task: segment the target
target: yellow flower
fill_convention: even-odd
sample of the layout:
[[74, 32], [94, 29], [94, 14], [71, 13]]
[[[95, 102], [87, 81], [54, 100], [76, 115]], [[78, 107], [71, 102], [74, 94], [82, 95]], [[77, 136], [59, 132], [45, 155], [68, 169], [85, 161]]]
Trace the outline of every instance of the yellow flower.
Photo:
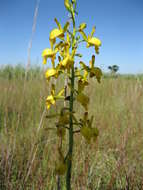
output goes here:
[[87, 48], [93, 46], [95, 47], [95, 51], [98, 55], [99, 51], [99, 47], [101, 46], [101, 42], [99, 38], [98, 40], [98, 38], [94, 37], [93, 36], [95, 32], [95, 27], [93, 27], [91, 34], [87, 37], [83, 30], [79, 30], [83, 38], [87, 43]]
[[53, 68], [49, 68], [49, 70], [48, 68], [45, 74], [46, 79], [49, 80], [50, 78], [55, 76], [56, 78], [58, 75], [58, 74], [57, 70]]
[[67, 38], [65, 42], [66, 43], [60, 44], [62, 45], [58, 47], [62, 49], [60, 50], [59, 51], [62, 58], [63, 56], [63, 58], [60, 62], [59, 64], [61, 67], [62, 68], [70, 69], [74, 63], [74, 57], [76, 52], [76, 48], [73, 48], [71, 55], [70, 52], [70, 43], [71, 45], [70, 40], [69, 34], [67, 34]]
[[52, 105], [54, 105], [56, 101], [55, 100], [54, 96], [53, 95], [49, 95], [46, 100], [46, 105], [48, 110], [51, 106]]
[[100, 53], [98, 52], [100, 45], [101, 47], [101, 43], [100, 39], [99, 39], [95, 37], [93, 37], [93, 36], [95, 32], [95, 27], [93, 27], [92, 30], [91, 35], [88, 36], [87, 41], [87, 47], [94, 46], [95, 48], [96, 53]]
[[95, 51], [98, 55], [99, 53], [99, 47], [101, 46], [101, 42], [100, 39], [99, 39], [95, 37], [93, 37], [93, 36], [95, 32], [95, 28], [94, 26], [91, 33], [92, 34], [88, 36], [87, 41], [87, 47], [95, 46], [93, 47], [95, 47]]
[[58, 28], [53, 29], [50, 33], [50, 37], [49, 38], [52, 43], [54, 43], [56, 39], [56, 38], [60, 38], [63, 39], [64, 35], [64, 34], [67, 30], [69, 25], [69, 22], [66, 23], [63, 29], [60, 24], [56, 18], [55, 17], [55, 21], [57, 24]]
[[74, 62], [71, 56], [69, 55], [68, 55], [61, 61], [60, 65], [64, 67], [64, 68], [68, 68], [71, 67], [71, 64], [72, 66]]
[[61, 30], [56, 28], [52, 30], [50, 34], [50, 40], [53, 40], [57, 38], [58, 37], [64, 37], [64, 35], [63, 30]]
[[77, 101], [80, 102], [83, 107], [87, 110], [88, 108], [89, 101], [89, 97], [82, 93], [79, 93], [77, 96]]
[[87, 48], [88, 47], [93, 46], [97, 47], [101, 46], [101, 42], [100, 39], [99, 39], [95, 37], [88, 36]]
[[43, 50], [42, 54], [43, 60], [43, 64], [46, 64], [47, 62], [47, 58], [55, 59], [55, 58], [57, 51], [56, 50], [54, 51], [51, 49], [47, 48]]
[[51, 95], [48, 96], [46, 100], [46, 103], [47, 109], [50, 109], [51, 105], [55, 105], [56, 101], [56, 99], [64, 99], [64, 96], [61, 95], [64, 93], [64, 89], [60, 90], [60, 91], [56, 96], [55, 93], [55, 86], [56, 85], [52, 84]]

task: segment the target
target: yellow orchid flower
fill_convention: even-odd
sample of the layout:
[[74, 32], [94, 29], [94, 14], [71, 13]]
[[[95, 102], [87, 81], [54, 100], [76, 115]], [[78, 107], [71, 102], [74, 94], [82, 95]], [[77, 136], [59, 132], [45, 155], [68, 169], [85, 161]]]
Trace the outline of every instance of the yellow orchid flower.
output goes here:
[[68, 69], [71, 65], [73, 65], [74, 62], [71, 56], [69, 55], [68, 55], [61, 61], [60, 65], [63, 66], [63, 67]]
[[65, 43], [62, 44], [61, 47], [62, 50], [60, 50], [60, 53], [63, 58], [63, 60], [61, 60], [59, 64], [60, 64], [61, 68], [68, 69], [72, 68], [71, 67], [74, 63], [74, 56], [76, 52], [76, 48], [73, 49], [71, 55], [69, 51], [70, 47], [70, 39], [69, 34], [67, 34], [67, 38], [65, 42]]
[[53, 40], [57, 38], [58, 37], [64, 37], [64, 33], [63, 30], [61, 30], [56, 28], [52, 30], [50, 34], [50, 40]]
[[48, 68], [45, 74], [45, 78], [48, 80], [52, 77], [57, 77], [58, 75], [58, 74], [57, 70], [53, 68], [49, 68], [49, 70]]
[[48, 110], [51, 106], [52, 105], [54, 105], [56, 101], [55, 100], [55, 96], [54, 98], [55, 92], [55, 86], [56, 85], [52, 84], [51, 91], [51, 95], [48, 96], [46, 100], [46, 105]]
[[43, 60], [43, 64], [46, 64], [47, 62], [47, 58], [51, 58], [52, 59], [52, 63], [55, 59], [57, 51], [56, 50], [52, 51], [54, 50], [47, 48], [43, 50], [42, 54]]
[[77, 98], [77, 101], [81, 103], [81, 104], [85, 109], [86, 111], [88, 109], [89, 99], [89, 97], [82, 93], [79, 93], [76, 98]]
[[93, 46], [95, 47], [95, 51], [98, 55], [99, 51], [99, 47], [101, 46], [101, 43], [100, 39], [99, 39], [95, 37], [93, 37], [93, 36], [95, 32], [95, 28], [94, 26], [91, 33], [92, 34], [87, 37], [83, 30], [79, 30], [79, 31], [81, 34], [83, 38], [87, 43], [87, 48]]
[[66, 57], [64, 56], [69, 52], [70, 44], [70, 43], [66, 41], [64, 42], [61, 41], [57, 44], [56, 44], [54, 49], [58, 51], [59, 51], [59, 52], [62, 57]]
[[69, 22], [66, 23], [63, 29], [60, 24], [56, 18], [55, 19], [56, 24], [57, 22], [58, 28], [53, 29], [50, 33], [50, 37], [49, 38], [51, 43], [54, 44], [56, 39], [56, 38], [60, 38], [63, 39], [64, 35], [64, 34], [67, 30], [69, 26]]
[[100, 39], [99, 39], [95, 37], [88, 36], [87, 47], [93, 46], [97, 47], [101, 46], [101, 42]]
[[[91, 35], [88, 36], [87, 41], [87, 47], [94, 46], [96, 51], [97, 48], [98, 51], [99, 47], [100, 45], [101, 47], [101, 43], [100, 39], [99, 39], [95, 37], [93, 37], [93, 36], [95, 32], [95, 27], [93, 27], [92, 30]], [[96, 53], [97, 53], [98, 52], [96, 52]]]
[[91, 33], [92, 34], [88, 36], [87, 41], [87, 47], [95, 46], [93, 47], [95, 47], [95, 51], [98, 55], [99, 53], [99, 47], [101, 46], [101, 42], [100, 39], [99, 39], [95, 37], [93, 37], [93, 36], [95, 32], [95, 28], [94, 26]]
[[47, 109], [50, 109], [51, 105], [54, 105], [56, 101], [55, 100], [54, 96], [53, 95], [49, 95], [46, 100], [46, 103]]
[[64, 99], [64, 96], [61, 95], [64, 93], [64, 89], [60, 90], [60, 91], [56, 96], [55, 93], [55, 86], [56, 85], [52, 84], [51, 95], [48, 96], [46, 100], [46, 103], [47, 109], [50, 109], [51, 105], [55, 105], [56, 101], [56, 99]]

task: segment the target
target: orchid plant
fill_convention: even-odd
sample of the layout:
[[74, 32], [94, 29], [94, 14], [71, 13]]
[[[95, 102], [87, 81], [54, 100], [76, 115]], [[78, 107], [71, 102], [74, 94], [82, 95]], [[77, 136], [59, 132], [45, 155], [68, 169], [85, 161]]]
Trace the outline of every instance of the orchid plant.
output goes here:
[[[95, 77], [100, 84], [102, 75], [102, 71], [99, 67], [95, 67], [95, 55], [92, 55], [89, 64], [85, 64], [81, 59], [77, 64], [76, 59], [77, 56], [80, 60], [82, 57], [82, 55], [78, 53], [79, 44], [86, 43], [87, 48], [93, 47], [95, 50], [95, 54], [99, 54], [99, 48], [101, 45], [101, 40], [95, 37], [94, 38], [95, 28], [94, 26], [91, 33], [87, 36], [84, 30], [87, 26], [86, 23], [82, 23], [76, 28], [75, 17], [77, 14], [76, 7], [77, 3], [76, 0], [64, 0], [64, 4], [66, 9], [70, 15], [71, 22], [67, 21], [65, 25], [62, 27], [58, 20], [55, 17], [55, 20], [57, 27], [53, 29], [50, 33], [49, 39], [51, 47], [43, 50], [42, 54], [43, 60], [43, 64], [46, 64], [48, 59], [50, 60], [52, 64], [51, 68], [48, 68], [45, 74], [45, 76], [48, 82], [51, 86], [51, 94], [47, 97], [46, 102], [46, 106], [48, 110], [55, 106], [58, 100], [65, 101], [69, 104], [59, 109], [59, 114], [56, 114], [57, 120], [55, 125], [57, 132], [57, 136], [61, 139], [59, 148], [58, 146], [59, 159], [56, 163], [55, 170], [58, 175], [64, 175], [66, 172], [66, 189], [69, 190], [71, 189], [71, 175], [73, 152], [74, 138], [74, 134], [78, 132], [83, 136], [88, 143], [96, 141], [98, 134], [98, 129], [92, 126], [93, 120], [93, 116], [89, 117], [88, 109], [89, 101], [89, 97], [84, 93], [85, 89], [89, 84], [89, 78]], [[54, 81], [60, 77], [64, 77], [68, 80], [67, 85], [62, 88], [57, 94], [56, 90], [56, 85]], [[77, 119], [76, 117], [76, 113], [74, 109], [74, 102], [78, 101], [80, 103], [84, 110], [83, 118]], [[62, 148], [62, 143], [66, 143], [65, 140], [65, 134], [67, 137], [67, 153], [64, 155]], [[67, 96], [67, 87], [69, 93]]]

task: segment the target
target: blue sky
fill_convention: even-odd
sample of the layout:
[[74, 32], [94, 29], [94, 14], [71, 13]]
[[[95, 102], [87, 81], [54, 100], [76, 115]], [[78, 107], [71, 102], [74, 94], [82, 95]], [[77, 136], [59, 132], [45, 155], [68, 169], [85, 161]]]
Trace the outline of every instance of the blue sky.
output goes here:
[[[87, 22], [87, 27], [86, 32], [88, 33], [92, 30], [92, 26], [96, 25], [96, 36], [102, 40], [102, 46], [100, 49], [100, 55], [96, 56], [96, 64], [101, 66], [102, 69], [106, 71], [108, 66], [115, 64], [119, 65], [121, 73], [143, 73], [143, 0], [77, 0], [78, 5], [77, 8], [78, 12], [77, 25], [82, 22]], [[31, 36], [34, 12], [36, 4], [36, 0], [0, 0], [0, 65], [21, 63], [26, 64], [27, 60], [27, 54], [28, 44]], [[33, 40], [33, 43], [31, 53], [31, 60], [33, 64], [42, 64], [41, 53], [44, 48], [49, 47], [49, 32], [56, 26], [54, 22], [55, 16], [63, 25], [67, 18], [67, 12], [64, 6], [64, 0], [40, 0], [36, 29]], [[91, 49], [81, 48], [80, 50], [84, 55], [83, 60], [88, 63], [88, 62], [91, 57], [91, 53], [95, 52]]]

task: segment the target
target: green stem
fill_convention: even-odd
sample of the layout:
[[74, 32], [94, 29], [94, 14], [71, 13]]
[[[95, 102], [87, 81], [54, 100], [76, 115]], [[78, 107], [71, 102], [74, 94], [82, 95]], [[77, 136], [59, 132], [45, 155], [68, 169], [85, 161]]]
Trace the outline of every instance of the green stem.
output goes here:
[[[72, 114], [70, 114], [69, 127], [69, 147], [67, 161], [67, 168], [66, 183], [66, 188], [67, 190], [71, 190], [71, 177], [72, 161], [73, 145], [73, 121]], [[71, 79], [71, 85], [72, 89], [71, 87], [70, 100], [70, 104], [69, 102], [70, 106], [69, 104], [70, 108], [70, 112], [72, 113], [73, 109], [73, 90], [72, 90], [74, 87], [74, 67], [72, 68]]]
[[[72, 166], [72, 162], [73, 146], [74, 141], [73, 136], [74, 132], [73, 131], [73, 119], [72, 114], [70, 114], [69, 123], [69, 146], [67, 160], [67, 165], [66, 182], [66, 188], [67, 190], [71, 190], [71, 176]], [[74, 91], [74, 84], [75, 80], [74, 65], [73, 66], [71, 70], [71, 87], [70, 98], [69, 107], [70, 113], [73, 113], [73, 105], [74, 99], [73, 101]], [[72, 46], [72, 50], [73, 52], [74, 44], [75, 36], [76, 32], [75, 25], [75, 20], [73, 15], [72, 13], [73, 29]]]

